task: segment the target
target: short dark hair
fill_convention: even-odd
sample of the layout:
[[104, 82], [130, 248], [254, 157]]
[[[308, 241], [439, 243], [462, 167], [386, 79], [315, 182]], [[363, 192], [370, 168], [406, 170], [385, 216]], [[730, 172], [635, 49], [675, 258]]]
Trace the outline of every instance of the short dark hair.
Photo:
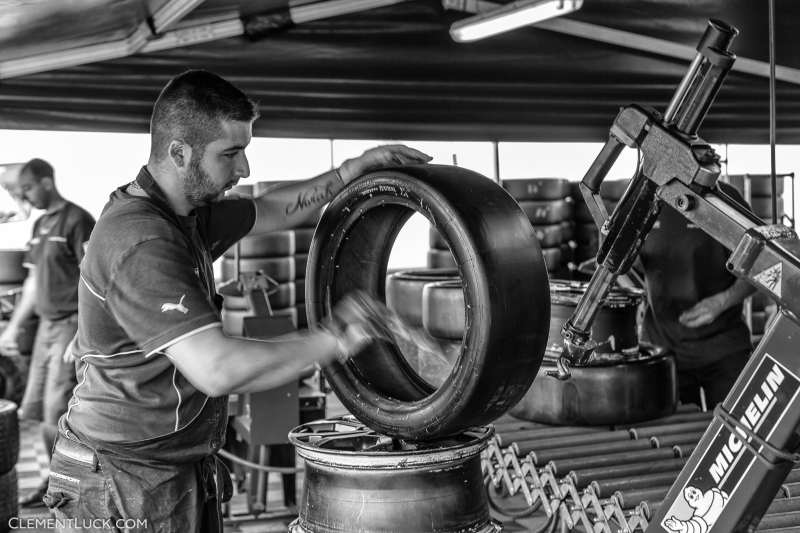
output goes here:
[[38, 182], [43, 178], [48, 177], [54, 180], [54, 168], [46, 161], [39, 158], [34, 158], [25, 163], [18, 174], [29, 174]]
[[167, 147], [172, 139], [181, 138], [194, 149], [200, 149], [221, 134], [221, 120], [252, 121], [258, 117], [257, 105], [239, 89], [221, 77], [205, 70], [189, 70], [170, 80], [161, 92], [154, 105], [150, 126], [151, 136], [151, 154], [157, 159], [165, 158]]

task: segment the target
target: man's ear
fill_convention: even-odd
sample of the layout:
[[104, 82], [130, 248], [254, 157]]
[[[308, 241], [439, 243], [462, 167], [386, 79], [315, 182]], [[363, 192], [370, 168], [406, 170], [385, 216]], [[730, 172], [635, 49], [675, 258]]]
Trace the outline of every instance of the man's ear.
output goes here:
[[180, 140], [171, 140], [168, 151], [169, 158], [177, 169], [183, 169], [187, 166], [191, 156], [191, 147], [182, 141]]
[[55, 187], [53, 178], [48, 176], [46, 176], [41, 178], [40, 177], [40, 181], [42, 188], [48, 191], [52, 191]]

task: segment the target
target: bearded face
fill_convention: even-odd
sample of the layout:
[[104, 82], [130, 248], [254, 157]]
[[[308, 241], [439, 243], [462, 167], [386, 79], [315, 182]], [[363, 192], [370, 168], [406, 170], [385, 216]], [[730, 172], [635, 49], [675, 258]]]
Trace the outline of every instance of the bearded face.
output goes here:
[[183, 183], [183, 189], [184, 195], [190, 204], [195, 207], [200, 207], [208, 204], [212, 202], [223, 194], [224, 188], [217, 185], [209, 174], [202, 167], [203, 150], [198, 149], [192, 151], [192, 153]]

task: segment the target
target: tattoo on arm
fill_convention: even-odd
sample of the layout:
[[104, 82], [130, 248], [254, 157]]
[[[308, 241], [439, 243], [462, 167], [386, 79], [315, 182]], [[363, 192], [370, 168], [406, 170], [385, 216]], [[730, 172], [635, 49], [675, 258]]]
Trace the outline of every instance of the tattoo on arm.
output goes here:
[[323, 204], [333, 198], [336, 192], [336, 179], [324, 183], [324, 185], [315, 185], [298, 193], [296, 200], [295, 200], [285, 206], [285, 215], [291, 215], [295, 213], [302, 212], [310, 208], [318, 208]]

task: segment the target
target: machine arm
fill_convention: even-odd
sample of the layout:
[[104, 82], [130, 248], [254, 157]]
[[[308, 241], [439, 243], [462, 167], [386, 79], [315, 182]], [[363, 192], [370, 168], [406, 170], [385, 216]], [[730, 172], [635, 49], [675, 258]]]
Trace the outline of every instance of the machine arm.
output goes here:
[[[655, 111], [636, 106], [623, 107], [612, 126], [609, 139], [580, 186], [604, 238], [597, 256], [598, 267], [575, 311], [562, 330], [565, 345], [555, 377], [569, 379], [569, 365], [590, 365], [592, 349], [588, 334], [596, 312], [617, 276], [626, 272], [637, 255], [663, 204], [667, 204], [732, 251], [725, 267], [769, 294], [782, 305], [724, 402], [715, 409], [715, 417], [648, 526], [646, 533], [700, 531], [707, 533], [753, 531], [799, 456], [791, 453], [800, 445], [800, 352], [797, 347], [800, 330], [800, 242], [792, 228], [766, 224], [715, 187], [720, 172], [717, 155], [695, 133], [735, 57], [727, 49], [736, 31], [723, 23], [712, 21], [698, 48], [699, 52], [663, 118]], [[612, 215], [608, 218], [598, 192], [604, 177], [625, 145], [641, 150], [640, 166]]]
[[[608, 140], [581, 183], [581, 190], [594, 219], [600, 228], [603, 239], [597, 258], [598, 267], [573, 315], [563, 327], [564, 349], [553, 376], [568, 380], [569, 366], [589, 364], [594, 347], [590, 341], [590, 328], [604, 298], [618, 276], [628, 271], [658, 215], [662, 204], [658, 194], [659, 188], [675, 180], [701, 193], [713, 189], [720, 172], [718, 158], [710, 146], [695, 135], [735, 58], [729, 47], [738, 30], [720, 21], [711, 20], [697, 48], [698, 52], [663, 116], [654, 110], [634, 105], [623, 108], [613, 123]], [[642, 156], [639, 168], [613, 213], [608, 217], [600, 193], [602, 181], [625, 146], [638, 149]]]

